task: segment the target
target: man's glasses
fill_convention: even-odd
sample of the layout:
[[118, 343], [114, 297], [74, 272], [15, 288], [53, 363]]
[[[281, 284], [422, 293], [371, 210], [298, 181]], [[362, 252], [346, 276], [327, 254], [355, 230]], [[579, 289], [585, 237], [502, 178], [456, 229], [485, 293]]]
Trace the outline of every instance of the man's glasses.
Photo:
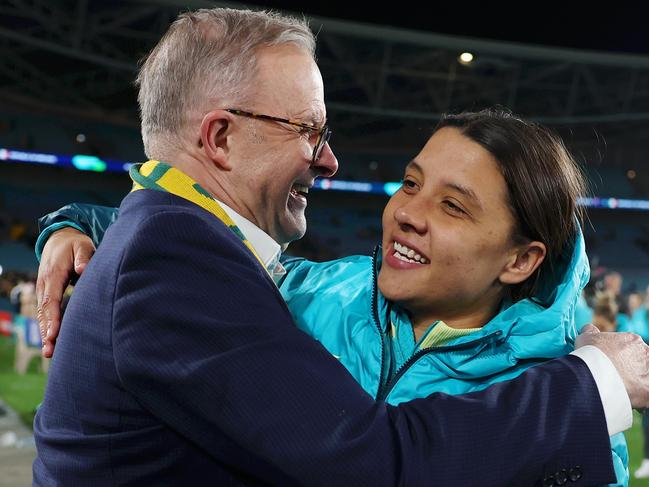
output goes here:
[[226, 111], [236, 115], [253, 118], [278, 122], [300, 127], [318, 135], [316, 141], [313, 151], [311, 164], [315, 164], [319, 159], [325, 145], [329, 140], [332, 134], [331, 130], [327, 124], [324, 125], [320, 128], [312, 124], [261, 114], [257, 114], [237, 109], [226, 109]]

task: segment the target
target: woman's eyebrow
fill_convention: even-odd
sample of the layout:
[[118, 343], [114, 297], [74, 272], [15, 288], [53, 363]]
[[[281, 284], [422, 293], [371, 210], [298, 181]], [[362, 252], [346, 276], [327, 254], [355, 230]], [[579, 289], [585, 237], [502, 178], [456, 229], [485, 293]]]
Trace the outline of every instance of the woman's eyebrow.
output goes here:
[[485, 210], [480, 199], [476, 193], [470, 188], [465, 186], [458, 183], [446, 181], [442, 186], [453, 189], [464, 195], [471, 200], [482, 210]]
[[405, 170], [413, 169], [421, 173], [423, 173], [423, 170], [421, 166], [413, 159], [406, 165]]
[[[442, 181], [443, 187], [449, 188], [455, 190], [460, 193], [464, 195], [468, 198], [474, 202], [474, 203], [480, 210], [484, 211], [484, 207], [481, 200], [475, 192], [470, 188], [459, 183], [450, 181]], [[405, 169], [408, 170], [414, 170], [423, 173], [423, 168], [417, 161], [413, 159], [407, 165]]]

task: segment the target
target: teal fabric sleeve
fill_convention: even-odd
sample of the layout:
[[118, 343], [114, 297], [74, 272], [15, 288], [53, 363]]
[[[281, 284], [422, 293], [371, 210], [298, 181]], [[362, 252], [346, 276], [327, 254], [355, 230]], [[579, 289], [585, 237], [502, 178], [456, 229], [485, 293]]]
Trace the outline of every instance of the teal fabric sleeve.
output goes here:
[[35, 246], [36, 255], [39, 261], [46, 242], [53, 232], [65, 227], [70, 227], [75, 228], [91, 238], [96, 247], [98, 247], [107, 229], [116, 219], [118, 215], [118, 208], [95, 205], [72, 203], [42, 217], [38, 221], [39, 229], [40, 233]]

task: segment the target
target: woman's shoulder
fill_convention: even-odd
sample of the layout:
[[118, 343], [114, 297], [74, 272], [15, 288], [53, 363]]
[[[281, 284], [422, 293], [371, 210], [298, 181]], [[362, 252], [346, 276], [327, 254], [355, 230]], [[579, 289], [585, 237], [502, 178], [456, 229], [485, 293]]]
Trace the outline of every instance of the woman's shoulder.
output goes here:
[[343, 283], [370, 286], [373, 282], [373, 262], [371, 256], [363, 255], [352, 255], [329, 261], [317, 262], [295, 257], [282, 257], [282, 263], [287, 272], [285, 276], [279, 283], [282, 292], [321, 292]]
[[301, 257], [287, 255], [283, 255], [281, 259], [282, 264], [288, 273], [296, 271], [325, 271], [340, 270], [346, 268], [361, 268], [367, 266], [371, 268], [372, 262], [372, 257], [367, 255], [357, 255], [345, 256], [338, 259], [320, 262], [311, 260]]

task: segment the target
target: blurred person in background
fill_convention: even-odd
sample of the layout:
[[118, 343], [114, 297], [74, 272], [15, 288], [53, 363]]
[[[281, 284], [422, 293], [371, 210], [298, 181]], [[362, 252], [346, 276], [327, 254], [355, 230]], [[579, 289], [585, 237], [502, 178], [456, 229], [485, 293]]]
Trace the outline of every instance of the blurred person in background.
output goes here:
[[625, 331], [638, 334], [642, 337], [645, 342], [649, 342], [649, 285], [645, 292], [644, 302], [634, 310], [628, 323], [623, 327], [619, 327], [619, 331]]
[[[575, 200], [585, 191], [581, 173], [559, 139], [543, 128], [499, 110], [445, 116], [423, 150], [406, 168], [403, 186], [390, 200], [383, 214], [383, 243], [373, 257], [354, 256], [323, 263], [290, 258], [283, 261], [287, 271], [279, 287], [299, 328], [318, 340], [345, 366], [368, 393], [393, 405], [434, 393], [460, 394], [481, 390], [493, 383], [514, 377], [530, 367], [572, 351], [577, 332], [572, 313], [590, 276]], [[60, 223], [65, 216], [76, 216], [70, 225], [92, 234], [98, 245], [102, 236], [92, 229], [105, 228], [115, 215], [105, 213], [107, 220], [97, 221], [102, 209], [81, 206], [62, 210], [47, 221]], [[628, 456], [623, 435], [614, 436], [612, 457], [617, 479], [613, 485], [628, 484]], [[570, 473], [561, 469], [546, 478], [562, 484]]]
[[627, 303], [628, 307], [628, 314], [629, 318], [632, 318], [636, 310], [643, 306], [644, 302], [644, 295], [640, 292], [634, 291], [628, 295]]
[[23, 287], [20, 296], [20, 314], [29, 318], [37, 319], [37, 307], [36, 284], [35, 280], [29, 280]]
[[636, 469], [634, 473], [634, 477], [640, 479], [645, 478], [649, 478], [649, 411], [645, 410], [642, 413], [642, 421], [643, 443], [643, 459], [638, 469]]
[[21, 301], [20, 297], [23, 290], [26, 284], [26, 280], [22, 277], [18, 277], [16, 282], [11, 289], [9, 293], [9, 299], [14, 313], [19, 314], [21, 310]]
[[601, 331], [606, 332], [614, 332], [617, 330], [618, 308], [615, 295], [608, 291], [601, 291], [596, 294], [595, 298], [592, 323]]
[[25, 275], [20, 277], [17, 284], [10, 290], [10, 300], [14, 312], [30, 318], [37, 318], [36, 276], [29, 276]]
[[605, 272], [602, 282], [603, 290], [609, 292], [614, 296], [618, 311], [618, 321], [625, 323], [627, 321], [626, 316], [629, 312], [628, 305], [628, 299], [626, 295], [623, 291], [623, 276], [617, 271], [613, 270], [609, 270]]
[[[632, 315], [629, 325], [625, 331], [633, 332], [641, 336], [645, 342], [649, 342], [649, 285], [645, 292], [644, 302], [636, 308]], [[649, 478], [649, 410], [644, 409], [642, 417], [643, 439], [643, 460], [640, 466], [634, 473], [635, 478]]]

